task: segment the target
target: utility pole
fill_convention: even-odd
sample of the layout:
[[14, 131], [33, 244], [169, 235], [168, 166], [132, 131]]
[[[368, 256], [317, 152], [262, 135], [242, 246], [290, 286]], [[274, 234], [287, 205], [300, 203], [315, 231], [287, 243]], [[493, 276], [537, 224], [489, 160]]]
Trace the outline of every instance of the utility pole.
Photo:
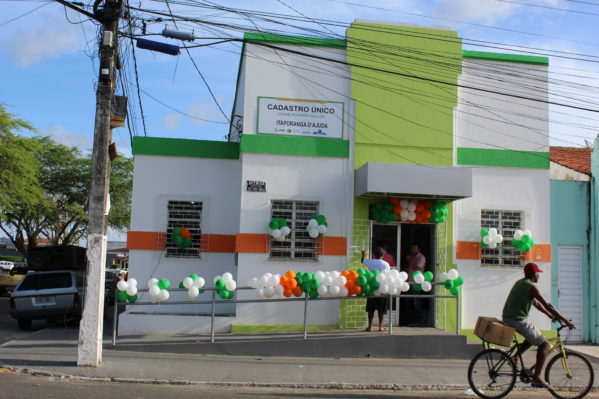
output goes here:
[[122, 0], [105, 0], [104, 9], [94, 9], [94, 14], [104, 24], [100, 47], [100, 67], [97, 91], [95, 124], [92, 163], [91, 185], [88, 203], [87, 274], [83, 316], [80, 324], [77, 365], [96, 367], [102, 362], [102, 344], [105, 289], [105, 275], [109, 179], [110, 173], [110, 161], [108, 151], [112, 136], [111, 125], [111, 112], [115, 87], [118, 40], [118, 21], [123, 8]]

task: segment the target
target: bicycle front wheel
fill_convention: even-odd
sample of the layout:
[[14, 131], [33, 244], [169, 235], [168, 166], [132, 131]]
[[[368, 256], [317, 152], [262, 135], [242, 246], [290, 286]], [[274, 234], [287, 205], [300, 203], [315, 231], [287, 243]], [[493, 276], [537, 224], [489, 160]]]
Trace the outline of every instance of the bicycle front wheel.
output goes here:
[[554, 397], [559, 399], [566, 398], [572, 399], [584, 397], [588, 393], [592, 386], [594, 381], [594, 374], [593, 369], [589, 361], [583, 356], [577, 353], [566, 351], [565, 356], [561, 353], [552, 358], [547, 365], [545, 373], [545, 378], [548, 383], [552, 385], [550, 391]]
[[512, 390], [516, 380], [516, 373], [515, 366], [511, 358], [505, 352], [498, 349], [487, 349], [478, 353], [472, 360], [468, 369], [468, 378], [469, 384], [473, 391], [480, 397], [485, 399], [500, 398], [506, 395]]

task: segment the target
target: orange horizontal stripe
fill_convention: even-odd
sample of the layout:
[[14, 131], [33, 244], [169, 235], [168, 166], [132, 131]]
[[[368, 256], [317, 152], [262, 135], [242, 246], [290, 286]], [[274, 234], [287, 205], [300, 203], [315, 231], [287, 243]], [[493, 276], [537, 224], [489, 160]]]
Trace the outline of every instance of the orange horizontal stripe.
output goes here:
[[127, 249], [152, 250], [164, 250], [166, 246], [166, 233], [156, 232], [132, 231], [128, 231], [127, 236]]
[[234, 235], [210, 234], [202, 235], [202, 241], [206, 241], [207, 245], [205, 251], [207, 252], [230, 253], [235, 253], [236, 238], [235, 234]]
[[319, 240], [321, 240], [320, 247], [320, 254], [324, 255], [341, 256], [347, 256], [347, 238], [345, 237], [324, 236]]
[[480, 242], [474, 242], [456, 241], [456, 259], [467, 259], [476, 260], [481, 258], [480, 253]]
[[239, 253], [268, 253], [269, 247], [269, 240], [267, 234], [260, 234], [240, 233], [236, 235], [235, 247], [235, 251]]

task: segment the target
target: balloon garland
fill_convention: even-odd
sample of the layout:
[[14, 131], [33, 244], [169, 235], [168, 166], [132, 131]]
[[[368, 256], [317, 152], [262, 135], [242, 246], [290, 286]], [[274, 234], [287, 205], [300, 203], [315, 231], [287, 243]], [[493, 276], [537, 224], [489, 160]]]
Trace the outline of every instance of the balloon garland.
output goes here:
[[498, 244], [503, 243], [503, 235], [499, 234], [496, 228], [491, 228], [489, 229], [482, 229], [480, 233], [480, 243], [482, 248], [490, 248], [492, 249], [497, 248]]
[[274, 218], [269, 222], [268, 229], [269, 233], [273, 239], [281, 241], [285, 239], [286, 236], [290, 234], [291, 230], [288, 226], [287, 220], [283, 218]]
[[308, 222], [306, 229], [310, 237], [313, 238], [322, 237], [326, 233], [328, 225], [325, 216], [321, 215], [311, 216]]
[[442, 201], [434, 201], [410, 199], [403, 199], [392, 197], [386, 202], [371, 204], [370, 211], [372, 219], [380, 223], [386, 223], [397, 220], [404, 222], [415, 223], [423, 223], [430, 222], [437, 223], [444, 222], [448, 213], [446, 203]]
[[174, 227], [171, 236], [171, 240], [178, 248], [183, 249], [190, 247], [192, 244], [192, 237], [190, 232], [187, 228], [183, 227]]
[[521, 252], [529, 252], [534, 245], [535, 245], [535, 241], [533, 240], [531, 232], [528, 230], [523, 231], [518, 229], [514, 232], [514, 236], [512, 241], [512, 245]]

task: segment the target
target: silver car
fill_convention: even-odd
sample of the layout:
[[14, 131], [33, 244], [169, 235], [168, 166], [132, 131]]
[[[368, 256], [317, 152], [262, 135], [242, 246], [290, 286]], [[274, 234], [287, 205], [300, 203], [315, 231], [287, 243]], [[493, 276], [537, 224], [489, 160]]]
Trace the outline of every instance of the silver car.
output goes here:
[[20, 329], [25, 330], [31, 328], [32, 320], [43, 319], [50, 321], [59, 320], [65, 321], [73, 319], [80, 319], [84, 301], [83, 294], [85, 286], [85, 273], [67, 270], [65, 271], [53, 271], [35, 272], [25, 275], [12, 293], [10, 300], [10, 315], [17, 320]]

